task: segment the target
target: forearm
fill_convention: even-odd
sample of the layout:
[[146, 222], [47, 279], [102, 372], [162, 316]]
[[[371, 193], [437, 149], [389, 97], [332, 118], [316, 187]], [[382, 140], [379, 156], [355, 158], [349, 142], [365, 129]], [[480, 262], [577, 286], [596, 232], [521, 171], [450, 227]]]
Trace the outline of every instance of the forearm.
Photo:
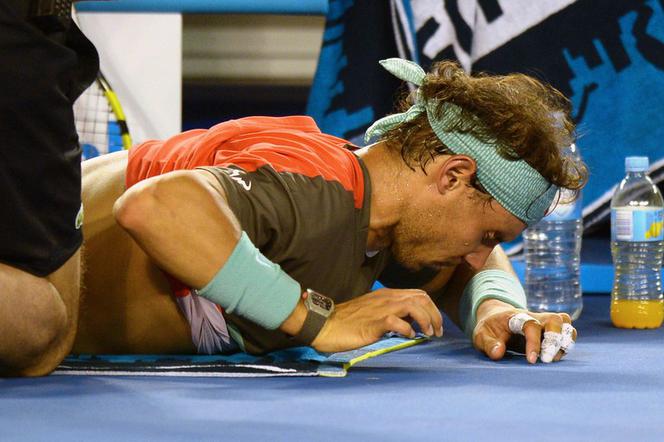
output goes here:
[[460, 321], [463, 329], [469, 337], [473, 334], [476, 324], [486, 316], [491, 306], [497, 306], [515, 308], [526, 308], [526, 297], [522, 286], [511, 266], [507, 257], [502, 250], [496, 247], [483, 267], [467, 283], [460, 298], [459, 309]]
[[502, 270], [510, 274], [516, 278], [516, 275], [507, 255], [504, 251], [501, 246], [497, 245], [494, 249], [488, 258], [486, 263], [480, 271], [488, 270], [493, 269], [498, 270]]
[[[479, 271], [488, 270], [501, 270], [509, 274], [518, 280], [518, 278], [508, 257], [501, 246], [496, 246], [494, 250], [489, 257], [485, 266]], [[498, 299], [488, 298], [480, 304], [477, 310], [477, 315], [478, 321], [490, 311], [495, 312], [495, 309], [500, 308], [512, 308], [512, 305]]]

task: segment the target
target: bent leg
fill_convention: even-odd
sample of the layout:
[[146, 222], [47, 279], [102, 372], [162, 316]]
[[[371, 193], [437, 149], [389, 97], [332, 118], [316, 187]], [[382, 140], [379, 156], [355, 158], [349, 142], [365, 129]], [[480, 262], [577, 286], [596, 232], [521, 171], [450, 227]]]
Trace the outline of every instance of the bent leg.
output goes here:
[[0, 205], [7, 214], [0, 222], [0, 285], [0, 375], [40, 375], [50, 373], [70, 349], [75, 335], [78, 316], [81, 235], [79, 211], [81, 203], [80, 150], [77, 139], [72, 108], [74, 101], [94, 79], [98, 68], [98, 57], [93, 46], [73, 24], [63, 31], [43, 27], [29, 18], [30, 2], [23, 0], [0, 1], [0, 51], [2, 58], [0, 65], [0, 181]]
[[0, 264], [0, 376], [37, 376], [49, 374], [70, 351], [74, 341], [77, 326], [80, 286], [80, 249], [62, 266], [48, 277], [41, 278], [7, 265]]

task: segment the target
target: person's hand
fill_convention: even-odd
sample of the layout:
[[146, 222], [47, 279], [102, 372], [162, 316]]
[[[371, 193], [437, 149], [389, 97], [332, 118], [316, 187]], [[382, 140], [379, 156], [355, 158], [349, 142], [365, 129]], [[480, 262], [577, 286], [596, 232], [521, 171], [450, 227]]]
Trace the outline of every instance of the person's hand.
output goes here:
[[411, 320], [416, 321], [424, 335], [441, 337], [443, 333], [441, 313], [425, 291], [414, 289], [391, 289], [383, 288], [359, 297], [344, 303], [337, 304], [334, 311], [312, 344], [315, 349], [324, 352], [336, 352], [358, 348], [375, 342], [388, 332], [396, 332], [411, 338], [415, 337], [415, 332], [411, 326]]
[[577, 337], [577, 331], [571, 324], [571, 317], [565, 313], [534, 313], [521, 309], [517, 309], [507, 304], [497, 300], [486, 300], [478, 310], [477, 323], [473, 333], [473, 344], [476, 349], [483, 352], [491, 359], [500, 360], [508, 349], [525, 354], [529, 363], [534, 364], [539, 357], [545, 363], [559, 360], [572, 350]]

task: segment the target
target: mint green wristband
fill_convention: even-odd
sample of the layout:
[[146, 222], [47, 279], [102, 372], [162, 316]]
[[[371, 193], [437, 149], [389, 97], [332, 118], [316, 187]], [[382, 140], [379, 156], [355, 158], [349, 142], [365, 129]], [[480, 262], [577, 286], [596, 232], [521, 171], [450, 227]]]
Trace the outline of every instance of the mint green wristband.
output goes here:
[[299, 284], [281, 269], [280, 266], [270, 261], [256, 248], [244, 231], [239, 241], [225, 264], [205, 287], [197, 291], [199, 295], [221, 306], [226, 312], [241, 316], [267, 329], [273, 330], [279, 327], [291, 314], [300, 298], [302, 291]]
[[526, 308], [527, 303], [525, 292], [518, 279], [510, 273], [501, 270], [493, 269], [479, 272], [467, 284], [460, 300], [459, 313], [462, 328], [468, 337], [472, 339], [472, 335], [475, 328], [477, 319], [476, 316], [479, 305], [486, 299], [497, 299], [518, 308]]

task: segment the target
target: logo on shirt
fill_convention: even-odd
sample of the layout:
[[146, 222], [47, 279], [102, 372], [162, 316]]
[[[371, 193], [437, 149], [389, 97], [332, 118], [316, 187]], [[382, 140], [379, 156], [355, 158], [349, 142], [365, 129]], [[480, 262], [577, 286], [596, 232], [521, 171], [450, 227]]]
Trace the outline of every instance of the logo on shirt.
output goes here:
[[80, 208], [76, 216], [75, 221], [75, 227], [77, 230], [80, 229], [83, 223], [84, 213], [83, 209], [83, 205], [81, 204]]
[[252, 184], [251, 182], [247, 180], [246, 176], [244, 176], [245, 172], [241, 170], [235, 169], [225, 169], [230, 178], [236, 182], [243, 187], [247, 191], [251, 190]]

